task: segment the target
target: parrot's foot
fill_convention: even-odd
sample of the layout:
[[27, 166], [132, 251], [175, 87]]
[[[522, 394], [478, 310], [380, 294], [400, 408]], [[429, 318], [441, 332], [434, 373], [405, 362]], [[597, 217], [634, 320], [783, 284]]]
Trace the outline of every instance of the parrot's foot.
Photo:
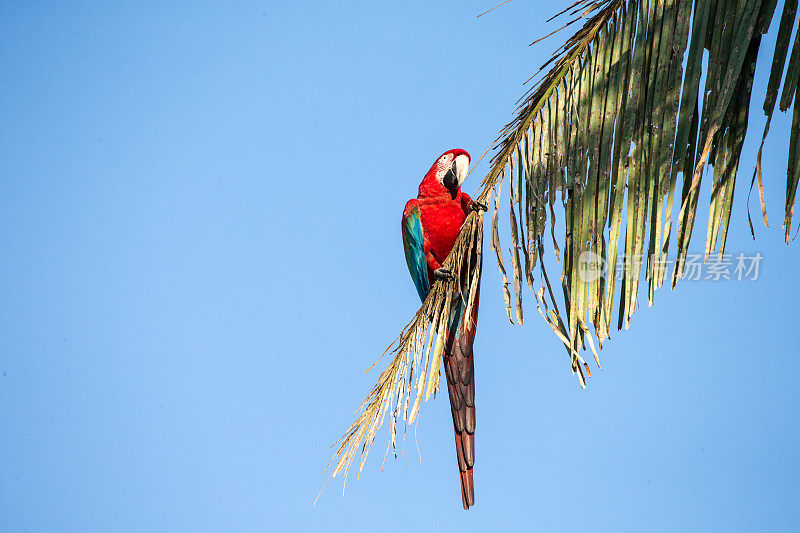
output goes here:
[[454, 277], [450, 270], [445, 268], [439, 268], [434, 271], [434, 278], [438, 280], [446, 280], [448, 281], [454, 279]]
[[476, 201], [472, 201], [470, 208], [473, 211], [484, 211], [484, 212], [488, 210], [487, 206], [484, 204]]

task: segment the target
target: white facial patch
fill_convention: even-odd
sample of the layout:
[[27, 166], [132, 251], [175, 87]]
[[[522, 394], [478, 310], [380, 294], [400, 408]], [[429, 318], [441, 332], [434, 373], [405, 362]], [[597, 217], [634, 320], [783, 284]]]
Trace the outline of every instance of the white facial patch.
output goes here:
[[437, 162], [436, 177], [439, 183], [443, 183], [444, 176], [452, 166], [453, 156], [452, 154], [444, 154]]

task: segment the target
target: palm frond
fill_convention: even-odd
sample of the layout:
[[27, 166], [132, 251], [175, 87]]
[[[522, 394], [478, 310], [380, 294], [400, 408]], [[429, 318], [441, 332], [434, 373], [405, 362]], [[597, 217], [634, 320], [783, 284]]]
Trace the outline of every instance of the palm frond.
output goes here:
[[[588, 346], [597, 356], [587, 325], [591, 322], [600, 347], [611, 331], [618, 297], [617, 328], [629, 327], [637, 302], [643, 269], [648, 288], [648, 304], [653, 305], [654, 291], [664, 283], [668, 264], [674, 262], [670, 283], [673, 288], [683, 276], [706, 164], [713, 166], [705, 256], [724, 253], [738, 168], [748, 122], [748, 111], [761, 37], [769, 28], [778, 0], [585, 0], [571, 5], [571, 14], [591, 15], [579, 30], [544, 65], [550, 69], [521, 101], [514, 119], [501, 131], [488, 175], [483, 181], [484, 193], [501, 183], [506, 172], [512, 177], [510, 199], [512, 264], [517, 267], [517, 250], [522, 249], [528, 283], [533, 289], [532, 269], [539, 264], [541, 289], [533, 291], [541, 314], [564, 344], [581, 385], [585, 386], [585, 366], [577, 351]], [[769, 123], [783, 78], [780, 109], [786, 111], [798, 90], [800, 71], [800, 41], [795, 40], [788, 66], [784, 69], [792, 29], [797, 17], [797, 0], [785, 0], [764, 109]], [[788, 243], [800, 166], [800, 107], [796, 103], [789, 150], [784, 224]], [[560, 260], [564, 313], [560, 311], [545, 265], [546, 229], [549, 224], [555, 258]], [[564, 208], [566, 231], [560, 246], [555, 234], [553, 207], [557, 199]], [[514, 276], [515, 298], [507, 298], [510, 315], [521, 317], [521, 285]], [[759, 149], [756, 172], [765, 223]], [[499, 238], [492, 230], [502, 274], [504, 270]], [[707, 68], [703, 69], [704, 50], [708, 51]], [[503, 275], [503, 292], [508, 293], [507, 283]], [[701, 93], [700, 80], [705, 74], [705, 85]], [[550, 305], [540, 309], [546, 296]]]
[[[664, 284], [668, 262], [674, 262], [670, 283], [673, 288], [683, 276], [706, 164], [713, 166], [705, 258], [715, 250], [724, 254], [739, 163], [748, 122], [749, 104], [762, 35], [768, 31], [778, 0], [577, 0], [560, 14], [572, 17], [562, 28], [582, 19], [587, 20], [539, 70], [551, 67], [521, 100], [514, 119], [502, 130], [495, 144], [496, 152], [476, 200], [485, 204], [495, 192], [490, 245], [497, 257], [509, 322], [522, 324], [523, 278], [533, 292], [538, 311], [563, 344], [582, 388], [591, 374], [579, 351], [589, 348], [600, 366], [589, 323], [601, 349], [610, 332], [618, 293], [617, 328], [628, 328], [637, 305], [642, 268], [648, 285], [648, 304], [652, 305], [655, 289]], [[470, 214], [445, 265], [455, 273], [455, 282], [437, 282], [418, 312], [387, 351], [394, 357], [357, 412], [357, 419], [335, 445], [332, 474], [347, 473], [360, 450], [359, 473], [387, 411], [391, 422], [391, 446], [395, 445], [398, 419], [414, 423], [422, 400], [437, 389], [444, 327], [450, 320], [453, 300], [460, 297], [472, 305], [477, 296], [482, 256], [483, 213]], [[788, 243], [800, 166], [800, 31], [792, 45], [787, 68], [786, 61], [799, 0], [784, 0], [764, 107], [768, 121], [761, 140], [765, 140], [776, 102], [784, 112], [795, 102], [789, 143], [784, 227]], [[500, 191], [505, 177], [509, 183], [509, 209], [512, 297], [499, 229]], [[545, 266], [546, 251], [550, 246], [562, 269], [555, 291]], [[760, 148], [751, 186], [757, 178], [763, 216], [766, 225]], [[564, 210], [566, 232], [560, 242], [556, 235], [555, 212], [556, 201]], [[708, 50], [707, 67], [703, 69], [703, 55]], [[538, 289], [534, 275], [539, 266]]]

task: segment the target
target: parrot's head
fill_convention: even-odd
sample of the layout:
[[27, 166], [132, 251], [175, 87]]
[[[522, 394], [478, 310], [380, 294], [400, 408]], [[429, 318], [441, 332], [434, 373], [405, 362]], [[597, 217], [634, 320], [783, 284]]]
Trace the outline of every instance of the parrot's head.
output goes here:
[[443, 153], [433, 164], [420, 185], [419, 190], [420, 196], [440, 196], [448, 193], [453, 199], [457, 196], [461, 186], [467, 175], [471, 156], [464, 149], [452, 149]]

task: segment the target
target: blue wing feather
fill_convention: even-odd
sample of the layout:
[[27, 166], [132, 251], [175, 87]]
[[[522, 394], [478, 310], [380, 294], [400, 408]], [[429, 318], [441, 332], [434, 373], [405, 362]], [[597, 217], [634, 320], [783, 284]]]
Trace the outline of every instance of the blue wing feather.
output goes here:
[[408, 215], [403, 217], [402, 224], [402, 231], [405, 255], [408, 268], [420, 298], [424, 301], [429, 291], [429, 285], [427, 264], [423, 245], [424, 239], [419, 207], [415, 206], [409, 210]]

